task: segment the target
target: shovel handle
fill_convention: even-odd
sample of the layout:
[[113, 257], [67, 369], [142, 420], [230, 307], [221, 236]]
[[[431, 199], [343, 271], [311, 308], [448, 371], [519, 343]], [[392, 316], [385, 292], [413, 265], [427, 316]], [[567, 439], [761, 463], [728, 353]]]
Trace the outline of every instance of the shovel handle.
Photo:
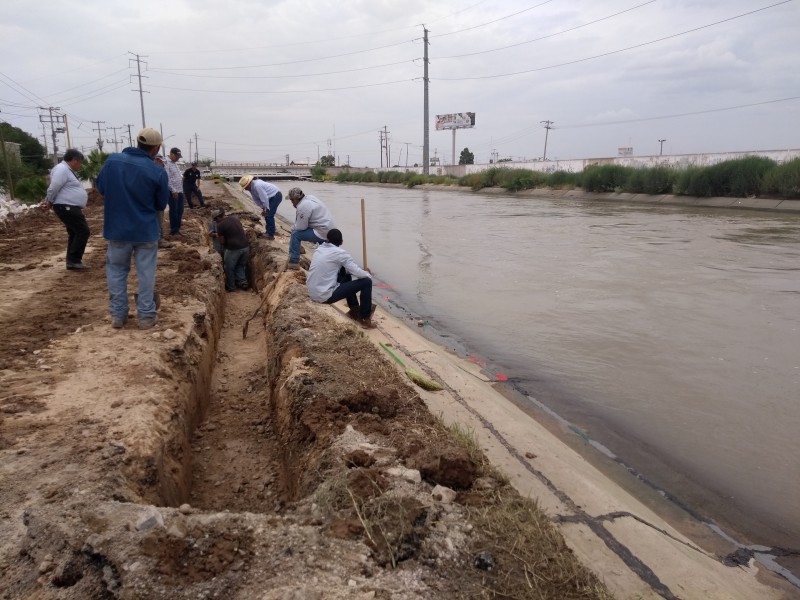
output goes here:
[[402, 360], [387, 346], [382, 342], [379, 342], [380, 346], [388, 352], [401, 367], [405, 367], [405, 366]]

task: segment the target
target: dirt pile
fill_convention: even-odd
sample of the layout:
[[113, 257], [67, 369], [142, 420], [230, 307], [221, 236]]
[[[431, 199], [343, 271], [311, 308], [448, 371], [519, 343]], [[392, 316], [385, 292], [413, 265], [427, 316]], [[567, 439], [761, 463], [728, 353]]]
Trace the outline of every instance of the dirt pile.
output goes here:
[[[288, 237], [269, 242], [256, 236], [257, 219], [243, 219], [253, 242], [253, 270], [259, 293], [224, 293], [220, 260], [205, 235], [212, 208], [233, 203], [224, 188], [205, 183], [206, 208], [186, 212], [182, 240], [160, 253], [157, 288], [162, 298], [158, 324], [153, 330], [138, 331], [132, 318], [125, 330], [112, 330], [107, 313], [101, 204], [96, 197], [86, 211], [93, 234], [85, 260], [93, 269], [81, 274], [64, 269], [65, 232], [60, 222], [46, 209], [32, 210], [0, 231], [0, 382], [0, 598], [197, 599], [226, 597], [245, 600], [339, 598], [610, 598], [598, 580], [576, 561], [550, 522], [487, 463], [470, 434], [444, 426], [382, 354], [336, 308], [310, 303], [304, 287], [304, 272], [284, 272]], [[244, 338], [241, 325], [257, 311]]]

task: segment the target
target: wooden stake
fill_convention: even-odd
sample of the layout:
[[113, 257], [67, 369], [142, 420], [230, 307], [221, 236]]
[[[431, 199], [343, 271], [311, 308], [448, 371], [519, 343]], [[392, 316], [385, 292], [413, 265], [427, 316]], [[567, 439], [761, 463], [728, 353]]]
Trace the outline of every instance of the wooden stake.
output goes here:
[[363, 267], [366, 271], [368, 265], [367, 264], [367, 251], [366, 240], [365, 217], [365, 202], [363, 198], [361, 198], [361, 211], [362, 233], [362, 241], [363, 263]]

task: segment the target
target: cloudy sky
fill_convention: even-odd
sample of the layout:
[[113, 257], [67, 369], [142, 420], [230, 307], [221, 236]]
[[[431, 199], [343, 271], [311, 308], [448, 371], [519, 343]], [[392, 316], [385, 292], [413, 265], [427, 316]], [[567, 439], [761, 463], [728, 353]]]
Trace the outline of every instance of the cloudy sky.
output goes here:
[[138, 0], [83, 0], [79, 2], [4, 0], [0, 26], [0, 118], [41, 138], [40, 107], [57, 107], [67, 115], [72, 145], [88, 150], [96, 144], [98, 122], [108, 151], [142, 126], [136, 56], [141, 57], [145, 125], [162, 129], [168, 146], [180, 146], [186, 158], [197, 135], [199, 158], [277, 162], [314, 160], [332, 152], [340, 163], [376, 167], [381, 166], [381, 130], [387, 130], [392, 164], [409, 165], [422, 162], [424, 100], [423, 25], [429, 36], [430, 155], [451, 161], [452, 133], [433, 129], [436, 114], [475, 111], [475, 128], [456, 132], [456, 157], [467, 146], [481, 163], [493, 158], [538, 159], [544, 154], [545, 122], [550, 121], [546, 157], [563, 159], [614, 156], [620, 147], [632, 147], [635, 155], [657, 155], [663, 142], [664, 154], [800, 148], [800, 0], [336, 0]]

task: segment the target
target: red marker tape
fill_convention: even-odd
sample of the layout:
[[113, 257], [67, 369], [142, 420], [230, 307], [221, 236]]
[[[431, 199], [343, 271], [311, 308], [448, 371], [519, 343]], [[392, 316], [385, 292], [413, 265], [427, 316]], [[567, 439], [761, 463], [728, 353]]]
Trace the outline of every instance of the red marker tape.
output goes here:
[[486, 361], [476, 356], [472, 355], [468, 355], [467, 358], [472, 362], [485, 367]]
[[495, 377], [497, 380], [502, 381], [507, 381], [508, 379], [508, 377], [503, 374], [496, 374]]

